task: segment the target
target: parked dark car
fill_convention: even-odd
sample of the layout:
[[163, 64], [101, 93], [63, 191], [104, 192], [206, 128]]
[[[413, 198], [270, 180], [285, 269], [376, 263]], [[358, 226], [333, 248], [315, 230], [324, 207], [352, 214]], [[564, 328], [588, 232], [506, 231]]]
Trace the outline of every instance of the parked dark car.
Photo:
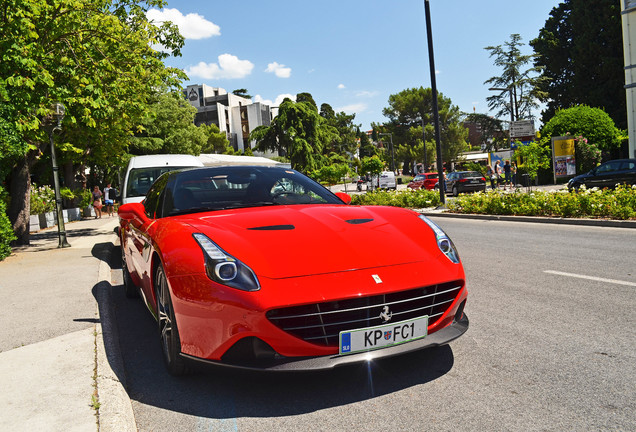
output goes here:
[[587, 188], [613, 188], [618, 184], [627, 184], [632, 185], [636, 184], [636, 159], [619, 159], [612, 160], [602, 164], [585, 174], [580, 175], [573, 178], [568, 182], [568, 190], [578, 190], [583, 184]]
[[[453, 196], [457, 196], [461, 193], [468, 192], [475, 192], [480, 191], [485, 192], [486, 188], [486, 179], [481, 173], [474, 171], [459, 171], [449, 173], [446, 177], [446, 193], [451, 192]], [[439, 185], [437, 182], [435, 189], [439, 190]]]

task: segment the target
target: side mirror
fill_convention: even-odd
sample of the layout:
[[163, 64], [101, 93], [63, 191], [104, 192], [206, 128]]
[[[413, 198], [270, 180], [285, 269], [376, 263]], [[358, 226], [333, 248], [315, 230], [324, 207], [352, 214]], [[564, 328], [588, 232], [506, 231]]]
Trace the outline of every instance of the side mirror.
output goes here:
[[349, 194], [342, 192], [336, 192], [335, 195], [342, 200], [345, 204], [349, 205], [351, 202], [352, 198]]
[[136, 220], [139, 222], [139, 225], [146, 223], [149, 219], [145, 213], [145, 209], [142, 203], [130, 203], [119, 206], [118, 213], [121, 220], [122, 221], [130, 223]]

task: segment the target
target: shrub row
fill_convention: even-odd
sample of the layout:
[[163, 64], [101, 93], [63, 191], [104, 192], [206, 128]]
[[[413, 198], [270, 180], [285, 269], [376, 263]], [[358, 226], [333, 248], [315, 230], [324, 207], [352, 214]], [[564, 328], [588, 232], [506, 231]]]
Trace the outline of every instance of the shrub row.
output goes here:
[[537, 216], [575, 218], [603, 218], [624, 220], [631, 219], [636, 219], [636, 186], [620, 186], [613, 190], [605, 189], [601, 190], [597, 189], [582, 190], [577, 193], [571, 193], [566, 190], [548, 192], [538, 191], [527, 193], [520, 192], [506, 193], [499, 191], [493, 191], [460, 196], [448, 204], [449, 211], [459, 213], [510, 215]]
[[[527, 193], [519, 191], [508, 193], [499, 190], [462, 195], [448, 202], [449, 211], [457, 213], [507, 215], [591, 218], [603, 218], [624, 220], [636, 219], [636, 186], [619, 186], [615, 190], [583, 189], [577, 193], [571, 193], [566, 190], [545, 192], [539, 191]], [[412, 208], [426, 208], [435, 207], [440, 204], [439, 192], [423, 190], [417, 191], [406, 190], [396, 192], [378, 191], [353, 196], [352, 205], [382, 205]]]
[[410, 189], [395, 192], [378, 190], [364, 194], [352, 196], [352, 204], [357, 205], [380, 205], [401, 207], [410, 208], [426, 208], [439, 206], [441, 202], [439, 192], [424, 190], [420, 190], [414, 191]]

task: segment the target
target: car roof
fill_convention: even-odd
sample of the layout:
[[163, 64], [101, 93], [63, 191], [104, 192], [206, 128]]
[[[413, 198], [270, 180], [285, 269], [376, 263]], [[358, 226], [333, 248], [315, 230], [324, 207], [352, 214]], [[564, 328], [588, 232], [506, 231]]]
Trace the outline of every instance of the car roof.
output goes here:
[[157, 155], [150, 155], [136, 156], [131, 158], [129, 164], [129, 169], [154, 167], [173, 166], [179, 166], [202, 167], [203, 163], [193, 155], [177, 154], [159, 154]]

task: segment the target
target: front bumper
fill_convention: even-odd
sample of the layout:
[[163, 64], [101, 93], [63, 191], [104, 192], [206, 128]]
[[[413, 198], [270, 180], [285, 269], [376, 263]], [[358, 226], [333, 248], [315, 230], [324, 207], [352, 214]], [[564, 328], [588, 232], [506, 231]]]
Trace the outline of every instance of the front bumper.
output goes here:
[[387, 358], [433, 347], [445, 345], [458, 338], [468, 330], [469, 324], [468, 318], [464, 312], [460, 321], [455, 321], [450, 325], [431, 334], [422, 339], [403, 344], [371, 351], [347, 355], [332, 355], [313, 357], [280, 357], [261, 364], [240, 364], [231, 364], [199, 358], [185, 354], [181, 354], [184, 358], [201, 363], [242, 369], [272, 371], [312, 371], [333, 369], [337, 367]]

